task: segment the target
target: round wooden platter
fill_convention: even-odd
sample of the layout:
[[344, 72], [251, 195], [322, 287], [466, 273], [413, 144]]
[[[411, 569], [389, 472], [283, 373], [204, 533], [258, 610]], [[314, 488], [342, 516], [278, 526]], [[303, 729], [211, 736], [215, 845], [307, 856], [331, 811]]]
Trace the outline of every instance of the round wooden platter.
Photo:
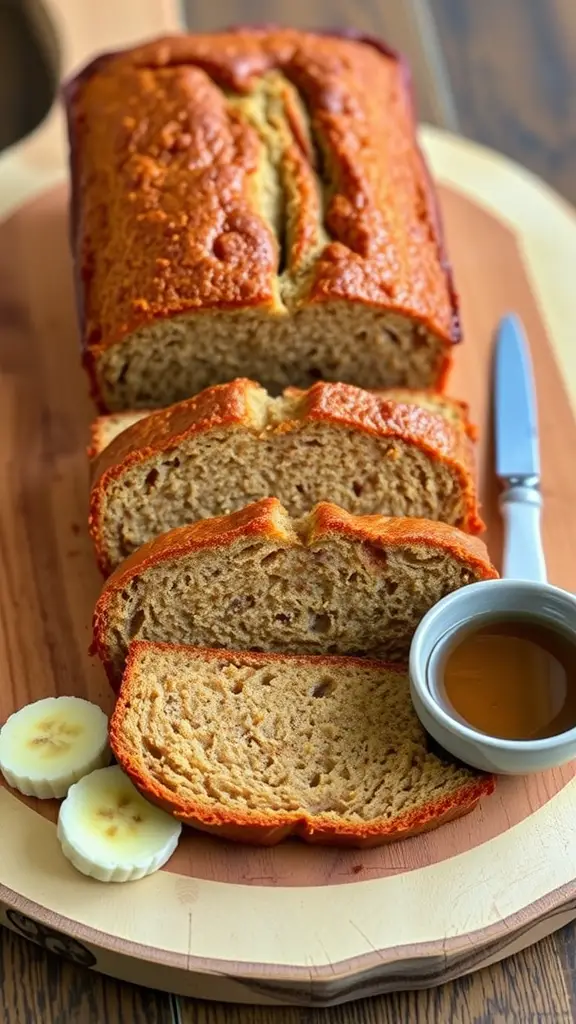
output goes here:
[[[325, 1005], [394, 989], [423, 987], [453, 978], [520, 950], [576, 916], [576, 780], [571, 766], [526, 779], [500, 781], [496, 793], [469, 816], [428, 835], [367, 852], [311, 848], [294, 841], [270, 850], [247, 848], [187, 832], [168, 868], [138, 883], [108, 886], [80, 876], [62, 856], [55, 835], [56, 803], [27, 800], [1, 788], [0, 902], [2, 922], [66, 957], [127, 980], [198, 997], [245, 1002]], [[39, 175], [35, 176], [36, 195], [11, 212], [0, 225], [0, 721], [22, 704], [49, 694], [78, 694], [100, 702], [107, 712], [113, 703], [102, 671], [88, 655], [92, 607], [100, 584], [86, 532], [88, 427], [93, 414], [79, 361], [67, 241], [67, 189], [64, 181], [38, 193]], [[478, 466], [490, 549], [497, 562], [501, 540], [490, 448], [489, 393], [491, 333], [499, 316], [510, 308], [519, 311], [529, 331], [538, 382], [544, 470], [546, 552], [551, 582], [576, 590], [575, 351], [572, 341], [576, 311], [573, 272], [576, 261], [576, 216], [541, 183], [499, 156], [427, 128], [422, 139], [440, 187], [448, 244], [462, 298], [466, 342], [459, 348], [450, 390], [469, 401], [482, 431]]]

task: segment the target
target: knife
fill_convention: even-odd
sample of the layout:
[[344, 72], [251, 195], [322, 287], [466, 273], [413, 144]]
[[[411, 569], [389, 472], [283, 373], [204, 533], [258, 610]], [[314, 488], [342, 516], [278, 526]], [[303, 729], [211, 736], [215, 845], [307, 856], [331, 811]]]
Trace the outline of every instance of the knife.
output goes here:
[[504, 523], [503, 577], [546, 582], [546, 568], [541, 535], [541, 520], [542, 498], [540, 487], [540, 465], [536, 399], [532, 366], [528, 344], [521, 320], [514, 313], [503, 317], [497, 328], [494, 358], [494, 416], [496, 459], [496, 472], [502, 487], [500, 498], [500, 508]]

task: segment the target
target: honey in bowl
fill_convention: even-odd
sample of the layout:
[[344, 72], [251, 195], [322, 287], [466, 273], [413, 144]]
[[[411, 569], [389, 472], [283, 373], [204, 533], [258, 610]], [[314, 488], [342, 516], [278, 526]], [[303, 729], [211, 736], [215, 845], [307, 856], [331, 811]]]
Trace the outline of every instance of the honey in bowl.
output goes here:
[[539, 621], [518, 618], [485, 622], [478, 628], [460, 634], [444, 659], [440, 691], [447, 705], [458, 718], [478, 731], [499, 738], [511, 740], [534, 740], [554, 736], [576, 727], [576, 642], [569, 635]]

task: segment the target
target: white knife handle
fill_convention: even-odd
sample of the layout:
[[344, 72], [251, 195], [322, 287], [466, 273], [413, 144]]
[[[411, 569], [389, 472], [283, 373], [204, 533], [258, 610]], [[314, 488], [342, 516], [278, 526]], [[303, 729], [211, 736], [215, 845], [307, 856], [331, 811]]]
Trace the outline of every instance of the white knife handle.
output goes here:
[[540, 528], [541, 519], [542, 497], [540, 492], [536, 487], [519, 484], [508, 487], [500, 496], [500, 508], [504, 523], [503, 577], [540, 582], [546, 582], [547, 578], [545, 561]]

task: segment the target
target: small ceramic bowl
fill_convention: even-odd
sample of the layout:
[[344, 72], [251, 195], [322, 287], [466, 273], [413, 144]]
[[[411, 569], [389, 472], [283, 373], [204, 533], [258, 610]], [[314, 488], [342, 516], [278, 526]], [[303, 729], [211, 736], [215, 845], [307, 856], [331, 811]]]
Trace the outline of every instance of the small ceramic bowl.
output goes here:
[[443, 658], [459, 633], [470, 628], [472, 621], [478, 629], [486, 622], [498, 617], [509, 619], [517, 615], [524, 616], [572, 634], [576, 643], [576, 598], [567, 592], [545, 583], [508, 579], [501, 579], [477, 583], [454, 592], [435, 605], [424, 617], [415, 633], [410, 652], [410, 675], [411, 695], [417, 714], [425, 728], [441, 746], [467, 764], [491, 772], [507, 774], [525, 774], [545, 769], [576, 758], [576, 728], [548, 738], [533, 740], [508, 740], [486, 735], [470, 727], [457, 717], [443, 698], [440, 687]]

